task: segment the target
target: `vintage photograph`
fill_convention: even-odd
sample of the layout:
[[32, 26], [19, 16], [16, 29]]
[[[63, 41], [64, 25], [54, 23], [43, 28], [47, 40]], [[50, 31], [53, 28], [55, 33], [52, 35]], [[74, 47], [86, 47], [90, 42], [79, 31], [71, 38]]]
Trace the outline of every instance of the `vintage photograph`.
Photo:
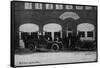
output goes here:
[[50, 3], [38, 2], [20, 1], [12, 1], [11, 4], [11, 66], [15, 67], [18, 66], [33, 66], [59, 64], [66, 64], [90, 62], [97, 62], [98, 58], [97, 49], [97, 6], [91, 5], [64, 4], [56, 3]]

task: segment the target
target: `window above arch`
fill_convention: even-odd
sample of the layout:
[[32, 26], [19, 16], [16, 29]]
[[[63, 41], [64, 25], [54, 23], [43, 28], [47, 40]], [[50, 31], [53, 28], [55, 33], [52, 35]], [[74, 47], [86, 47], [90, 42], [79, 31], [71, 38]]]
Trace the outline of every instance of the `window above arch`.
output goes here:
[[63, 12], [65, 13], [61, 14], [59, 18], [63, 20], [70, 18], [71, 18], [75, 20], [79, 19], [80, 18], [79, 15], [74, 12]]

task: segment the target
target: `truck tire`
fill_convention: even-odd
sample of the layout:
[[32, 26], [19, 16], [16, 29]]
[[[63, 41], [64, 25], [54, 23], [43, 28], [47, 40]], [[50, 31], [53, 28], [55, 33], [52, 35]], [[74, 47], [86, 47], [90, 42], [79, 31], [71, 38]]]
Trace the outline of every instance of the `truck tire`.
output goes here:
[[35, 51], [36, 47], [34, 43], [28, 43], [27, 46], [29, 50]]
[[53, 45], [52, 43], [51, 50], [54, 51], [59, 51], [60, 49], [59, 45], [55, 43]]

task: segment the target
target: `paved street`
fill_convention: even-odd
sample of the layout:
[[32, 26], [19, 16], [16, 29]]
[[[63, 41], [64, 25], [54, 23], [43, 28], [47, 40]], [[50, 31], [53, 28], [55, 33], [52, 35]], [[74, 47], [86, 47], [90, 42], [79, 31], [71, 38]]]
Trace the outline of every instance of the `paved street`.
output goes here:
[[24, 55], [20, 54], [22, 55], [18, 54], [15, 54], [15, 65], [18, 66], [33, 65], [50, 64], [61, 63], [65, 63], [80, 62], [85, 62], [92, 61], [96, 61], [96, 52], [94, 51], [83, 51], [85, 52], [79, 51], [80, 52], [74, 51], [76, 52], [40, 52], [36, 53], [22, 54]]

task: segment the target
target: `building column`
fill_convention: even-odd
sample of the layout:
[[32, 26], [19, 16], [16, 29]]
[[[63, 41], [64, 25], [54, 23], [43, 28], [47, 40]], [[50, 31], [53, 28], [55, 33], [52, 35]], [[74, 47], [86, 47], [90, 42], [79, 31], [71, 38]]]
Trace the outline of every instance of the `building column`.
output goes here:
[[19, 32], [19, 44], [20, 48], [25, 48], [24, 42], [21, 38], [21, 32]]

